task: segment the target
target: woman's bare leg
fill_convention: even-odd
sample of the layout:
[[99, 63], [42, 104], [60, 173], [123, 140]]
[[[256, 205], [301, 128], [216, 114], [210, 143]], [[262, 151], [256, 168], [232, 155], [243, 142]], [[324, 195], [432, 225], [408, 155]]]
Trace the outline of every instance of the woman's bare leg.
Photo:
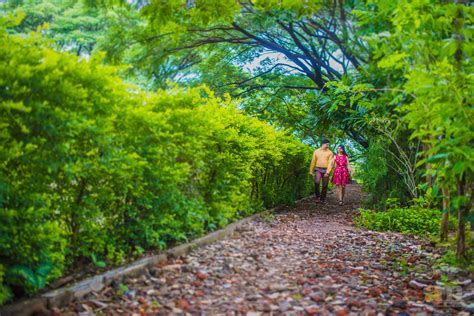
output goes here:
[[340, 201], [343, 201], [345, 194], [345, 185], [342, 185], [341, 188], [341, 197]]
[[339, 203], [342, 199], [342, 192], [341, 185], [338, 185], [336, 186], [337, 190], [336, 188], [337, 194], [337, 196]]

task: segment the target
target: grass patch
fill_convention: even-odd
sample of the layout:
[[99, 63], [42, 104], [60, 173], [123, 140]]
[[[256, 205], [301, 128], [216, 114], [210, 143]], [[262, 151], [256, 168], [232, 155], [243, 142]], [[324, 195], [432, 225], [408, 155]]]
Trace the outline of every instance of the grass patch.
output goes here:
[[[389, 231], [412, 234], [423, 236], [434, 236], [439, 233], [441, 218], [441, 211], [436, 209], [423, 208], [418, 206], [412, 206], [410, 207], [402, 207], [392, 208], [385, 211], [376, 211], [368, 209], [360, 209], [360, 215], [354, 219], [356, 225], [377, 231]], [[450, 229], [455, 228], [455, 219], [451, 217], [449, 224]]]

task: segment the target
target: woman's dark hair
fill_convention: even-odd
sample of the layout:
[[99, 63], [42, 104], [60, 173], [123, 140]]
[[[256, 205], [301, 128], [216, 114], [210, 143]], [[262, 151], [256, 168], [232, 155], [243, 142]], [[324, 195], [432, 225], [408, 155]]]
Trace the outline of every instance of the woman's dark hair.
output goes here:
[[338, 149], [341, 148], [342, 148], [343, 152], [344, 155], [347, 156], [348, 156], [345, 150], [345, 146], [344, 145], [340, 145], [337, 147], [337, 153], [339, 153], [339, 150]]

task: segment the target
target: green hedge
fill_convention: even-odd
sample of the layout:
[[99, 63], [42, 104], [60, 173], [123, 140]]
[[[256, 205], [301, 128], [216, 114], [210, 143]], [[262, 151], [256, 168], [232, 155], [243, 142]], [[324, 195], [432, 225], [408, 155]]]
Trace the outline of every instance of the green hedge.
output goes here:
[[53, 51], [35, 33], [26, 38], [9, 35], [0, 29], [0, 187], [0, 304], [16, 296], [35, 293], [49, 281], [62, 275], [67, 268], [92, 259], [118, 264], [128, 255], [161, 248], [199, 236], [264, 207], [293, 202], [311, 191], [312, 183], [307, 174], [311, 149], [283, 131], [276, 131], [268, 124], [241, 114], [234, 101], [216, 98], [206, 87], [185, 91], [177, 89], [149, 94], [123, 82], [116, 74], [117, 69], [101, 65], [100, 59], [80, 60], [75, 56]]
[[[402, 208], [398, 207], [391, 208], [386, 211], [378, 211], [362, 209], [360, 211], [360, 215], [354, 219], [359, 226], [378, 231], [391, 231], [405, 233], [411, 233], [422, 236], [438, 234], [440, 229], [442, 213], [437, 209], [430, 209], [416, 206]], [[450, 217], [450, 229], [454, 229], [455, 225], [455, 219]]]

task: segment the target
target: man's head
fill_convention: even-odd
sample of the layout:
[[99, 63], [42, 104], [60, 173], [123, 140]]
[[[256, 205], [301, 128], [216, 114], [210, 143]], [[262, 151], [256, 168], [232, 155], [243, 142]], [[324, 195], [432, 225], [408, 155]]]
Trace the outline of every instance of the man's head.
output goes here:
[[329, 140], [325, 139], [322, 141], [322, 143], [321, 148], [324, 149], [328, 149], [329, 147], [329, 142], [330, 144]]

